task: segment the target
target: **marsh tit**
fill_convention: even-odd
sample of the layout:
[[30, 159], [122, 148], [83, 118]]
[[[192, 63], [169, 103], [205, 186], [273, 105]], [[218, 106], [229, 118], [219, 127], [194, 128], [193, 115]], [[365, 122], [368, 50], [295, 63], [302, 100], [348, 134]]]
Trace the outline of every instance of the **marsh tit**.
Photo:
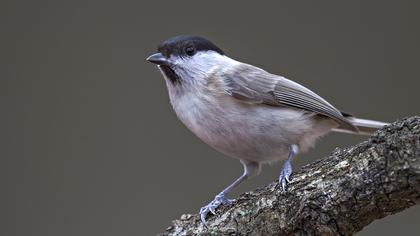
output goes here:
[[262, 164], [281, 160], [285, 161], [279, 177], [279, 185], [284, 191], [292, 173], [292, 160], [299, 152], [304, 152], [313, 145], [316, 139], [332, 131], [368, 135], [387, 124], [382, 122], [356, 118], [341, 112], [324, 99], [304, 86], [278, 75], [273, 74], [254, 66], [237, 61], [229, 57], [217, 46], [205, 38], [196, 36], [176, 36], [158, 45], [158, 52], [148, 57], [148, 61], [157, 65], [165, 79], [171, 104], [179, 119], [199, 138], [210, 146], [226, 155], [239, 159], [243, 166], [244, 170], [243, 174], [221, 192], [207, 205], [201, 208], [200, 212], [201, 220], [205, 223], [206, 216], [210, 213], [215, 214], [216, 208], [223, 204], [231, 204], [234, 200], [228, 199], [227, 194], [245, 180], [260, 173]]

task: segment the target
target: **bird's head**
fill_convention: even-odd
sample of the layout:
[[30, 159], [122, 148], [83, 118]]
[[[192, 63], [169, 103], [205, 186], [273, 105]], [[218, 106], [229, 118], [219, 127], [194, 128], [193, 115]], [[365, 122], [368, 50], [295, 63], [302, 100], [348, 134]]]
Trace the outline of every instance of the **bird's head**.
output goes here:
[[153, 54], [146, 59], [148, 61], [157, 65], [162, 72], [165, 78], [174, 84], [183, 82], [192, 83], [204, 80], [215, 70], [220, 66], [226, 65], [227, 58], [222, 50], [210, 41], [202, 37], [196, 36], [176, 36], [165, 41], [158, 46], [157, 53]]

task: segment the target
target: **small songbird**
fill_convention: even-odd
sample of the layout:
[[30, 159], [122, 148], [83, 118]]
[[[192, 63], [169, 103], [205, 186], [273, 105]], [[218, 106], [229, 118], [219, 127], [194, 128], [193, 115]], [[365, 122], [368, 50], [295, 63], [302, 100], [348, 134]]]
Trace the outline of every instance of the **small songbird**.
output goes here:
[[210, 146], [226, 155], [239, 159], [244, 168], [244, 173], [215, 197], [210, 203], [200, 209], [200, 214], [203, 224], [209, 213], [215, 214], [215, 210], [222, 204], [231, 204], [234, 200], [228, 199], [226, 195], [243, 181], [260, 173], [261, 165], [280, 160], [286, 160], [279, 176], [279, 185], [284, 191], [292, 173], [292, 160], [299, 152], [304, 152], [313, 145], [316, 139], [332, 131], [368, 135], [387, 124], [382, 122], [357, 118], [341, 112], [324, 99], [312, 91], [297, 83], [278, 75], [273, 74], [254, 66], [237, 61], [229, 57], [217, 46], [205, 38], [196, 36], [176, 36], [165, 41], [158, 46], [158, 53], [151, 55], [146, 59], [150, 62], [156, 64], [165, 79], [171, 104], [179, 119], [199, 138]]

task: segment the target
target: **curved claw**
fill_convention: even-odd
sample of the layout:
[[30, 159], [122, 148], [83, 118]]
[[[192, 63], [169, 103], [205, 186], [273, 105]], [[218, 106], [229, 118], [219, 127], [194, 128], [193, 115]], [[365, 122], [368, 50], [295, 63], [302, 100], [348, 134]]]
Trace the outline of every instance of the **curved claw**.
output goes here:
[[279, 178], [279, 183], [283, 191], [286, 191], [286, 186], [290, 181], [290, 177], [292, 173], [292, 167], [289, 161], [287, 161], [284, 165], [280, 175]]
[[205, 225], [206, 225], [206, 221], [205, 219], [208, 213], [209, 213], [209, 209], [205, 207], [202, 207], [200, 210], [200, 216], [201, 222]]
[[217, 195], [216, 196], [213, 201], [212, 201], [207, 205], [201, 208], [199, 214], [200, 212], [200, 218], [202, 222], [202, 223], [206, 225], [206, 218], [209, 213], [213, 213], [211, 214], [216, 215], [216, 209], [221, 205], [229, 205], [234, 203], [236, 201], [232, 199], [229, 199], [222, 193]]
[[289, 181], [285, 178], [281, 178], [279, 181], [282, 189], [284, 191], [286, 191], [286, 186]]
[[216, 215], [216, 206], [213, 205], [208, 208], [210, 212], [214, 215]]

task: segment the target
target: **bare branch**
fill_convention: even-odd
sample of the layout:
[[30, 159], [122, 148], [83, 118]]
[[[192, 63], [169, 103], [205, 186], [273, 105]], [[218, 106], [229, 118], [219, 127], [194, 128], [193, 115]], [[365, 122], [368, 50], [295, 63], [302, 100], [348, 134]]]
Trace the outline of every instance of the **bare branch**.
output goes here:
[[410, 117], [396, 122], [380, 130], [370, 139], [355, 146], [344, 149], [337, 149], [328, 157], [305, 166], [295, 174], [287, 192], [282, 192], [276, 182], [255, 191], [243, 194], [235, 205], [222, 207], [218, 211], [218, 216], [213, 216], [208, 218], [209, 228], [205, 227], [200, 221], [198, 215], [182, 215], [180, 219], [173, 221], [172, 225], [161, 235], [295, 235], [349, 235], [354, 234], [373, 221], [403, 210], [420, 202], [420, 117]]

